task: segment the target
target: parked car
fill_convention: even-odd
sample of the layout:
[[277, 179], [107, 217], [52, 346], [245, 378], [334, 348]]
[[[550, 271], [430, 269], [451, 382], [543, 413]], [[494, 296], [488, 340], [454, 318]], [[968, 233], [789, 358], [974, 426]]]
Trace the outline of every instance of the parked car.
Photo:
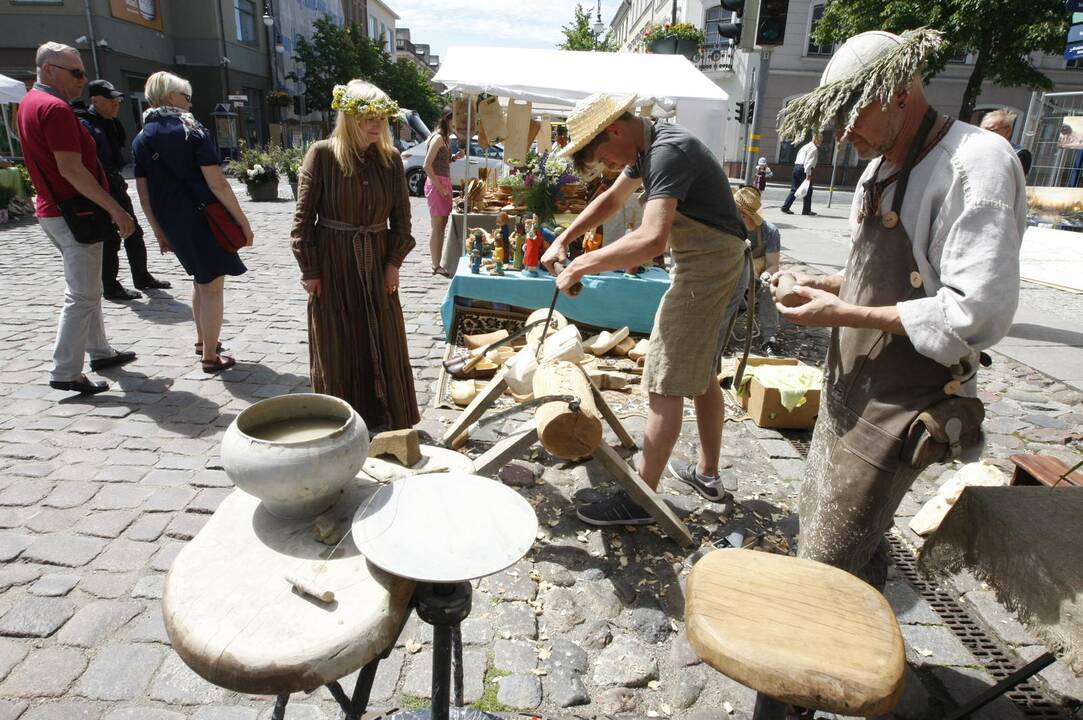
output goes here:
[[[452, 162], [450, 168], [452, 183], [457, 186], [464, 178], [467, 165], [471, 166], [471, 177], [477, 177], [477, 167], [499, 167], [503, 158], [503, 149], [501, 145], [495, 144], [483, 150], [476, 139], [472, 141], [469, 157], [463, 157]], [[428, 147], [427, 143], [420, 144], [401, 152], [409, 191], [412, 196], [423, 197], [425, 180], [424, 162]], [[452, 135], [450, 146], [452, 157], [458, 152], [459, 140]]]

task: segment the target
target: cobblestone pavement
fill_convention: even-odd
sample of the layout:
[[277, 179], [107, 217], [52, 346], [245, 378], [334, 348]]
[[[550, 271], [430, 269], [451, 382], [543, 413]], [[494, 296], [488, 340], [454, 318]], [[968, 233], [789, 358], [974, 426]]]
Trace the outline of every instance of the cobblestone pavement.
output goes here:
[[[228, 282], [224, 343], [238, 359], [238, 367], [216, 378], [202, 374], [193, 351], [188, 288], [173, 257], [152, 257], [153, 274], [173, 280], [176, 288], [127, 304], [105, 303], [107, 332], [116, 347], [138, 351], [139, 361], [108, 374], [114, 390], [91, 399], [73, 399], [46, 386], [62, 284], [59, 259], [34, 222], [0, 229], [0, 341], [0, 623], [0, 720], [84, 719], [89, 720], [250, 720], [270, 717], [270, 699], [225, 692], [199, 679], [170, 651], [158, 601], [170, 562], [231, 490], [217, 458], [222, 433], [239, 411], [256, 400], [308, 388], [304, 298], [286, 240], [293, 204], [283, 201], [256, 205], [243, 201], [256, 230], [257, 246], [244, 254], [251, 272]], [[478, 582], [473, 614], [463, 627], [467, 699], [489, 709], [534, 711], [548, 717], [674, 717], [701, 720], [750, 717], [753, 693], [699, 663], [684, 637], [682, 581], [699, 553], [682, 552], [651, 529], [588, 530], [575, 519], [573, 502], [607, 490], [612, 483], [597, 464], [562, 465], [541, 453], [526, 463], [541, 479], [519, 489], [537, 508], [544, 535], [529, 555], [510, 570]], [[796, 525], [792, 512], [802, 472], [801, 455], [780, 434], [741, 423], [726, 424], [723, 466], [741, 481], [736, 505], [707, 504], [667, 481], [661, 489], [705, 545], [741, 526], [767, 526], [771, 542], [785, 546]], [[1083, 428], [1083, 395], [1000, 356], [982, 383], [995, 461], [1022, 449], [1072, 457], [1069, 441]], [[919, 595], [896, 576], [886, 591], [900, 618], [913, 671], [898, 718], [943, 718], [945, 707], [990, 682], [990, 678]], [[401, 290], [426, 431], [436, 435], [454, 413], [428, 407], [444, 343], [438, 312], [447, 281], [429, 275], [427, 252], [412, 253], [402, 274]], [[420, 704], [429, 693], [430, 629], [412, 619], [376, 678], [371, 708]], [[958, 591], [1008, 650], [1028, 659], [1040, 651], [1035, 640], [976, 582]], [[326, 689], [294, 697], [286, 714], [292, 720], [337, 717], [337, 708]], [[904, 525], [950, 469], [933, 468], [918, 481], [900, 509], [899, 530], [912, 543], [920, 543]], [[784, 343], [814, 360], [823, 349], [823, 335], [786, 328]], [[1080, 684], [1055, 664], [1042, 677], [1051, 689], [1080, 698]], [[1002, 699], [977, 716], [988, 719], [1022, 717]], [[423, 201], [415, 200], [415, 235], [426, 246], [428, 220]], [[677, 453], [692, 456], [695, 424], [689, 413]], [[641, 433], [643, 417], [629, 417], [630, 430]]]

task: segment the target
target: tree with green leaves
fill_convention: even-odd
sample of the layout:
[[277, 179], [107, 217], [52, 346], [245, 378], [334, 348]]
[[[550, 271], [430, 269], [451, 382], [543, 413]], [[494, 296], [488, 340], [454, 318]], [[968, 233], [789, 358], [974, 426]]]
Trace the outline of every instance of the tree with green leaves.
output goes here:
[[416, 110], [429, 125], [433, 124], [441, 112], [443, 102], [433, 89], [428, 77], [413, 63], [405, 58], [395, 61], [379, 42], [366, 37], [358, 26], [339, 27], [325, 17], [314, 22], [314, 30], [310, 39], [299, 38], [293, 59], [301, 64], [300, 73], [291, 73], [291, 79], [304, 81], [306, 90], [305, 94], [308, 107], [330, 109], [333, 87], [357, 78], [369, 81], [381, 88], [402, 107]]
[[975, 57], [970, 76], [962, 97], [958, 117], [966, 122], [970, 120], [985, 80], [1004, 86], [1025, 86], [1048, 90], [1054, 83], [1033, 64], [1030, 54], [1037, 52], [1060, 55], [1065, 46], [1069, 24], [1062, 0], [829, 0], [812, 39], [816, 44], [826, 45], [842, 42], [855, 34], [870, 30], [884, 30], [896, 33], [925, 26], [943, 31], [945, 43], [937, 59], [926, 68], [926, 77], [932, 77], [942, 71], [950, 59], [970, 54]]
[[577, 4], [572, 22], [560, 30], [566, 39], [557, 45], [558, 49], [578, 51], [616, 51], [615, 46], [608, 31], [603, 39], [593, 34], [590, 10], [585, 9], [581, 4]]

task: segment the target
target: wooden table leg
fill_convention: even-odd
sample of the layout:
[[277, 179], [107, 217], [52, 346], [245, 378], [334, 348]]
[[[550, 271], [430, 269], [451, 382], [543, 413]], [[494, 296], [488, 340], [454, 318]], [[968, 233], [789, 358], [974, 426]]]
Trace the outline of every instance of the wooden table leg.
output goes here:
[[605, 400], [601, 392], [593, 383], [591, 385], [596, 405], [603, 417], [614, 431], [623, 446], [630, 450], [636, 450], [637, 446], [633, 439], [614, 412]]
[[694, 542], [687, 527], [664, 502], [659, 495], [646, 484], [634, 469], [607, 444], [603, 442], [595, 452], [595, 456], [609, 471], [620, 486], [661, 525], [666, 534], [683, 547], [691, 546]]
[[517, 431], [495, 444], [474, 462], [474, 474], [486, 476], [497, 471], [510, 460], [522, 454], [537, 441], [538, 437], [535, 420], [530, 420], [522, 425]]

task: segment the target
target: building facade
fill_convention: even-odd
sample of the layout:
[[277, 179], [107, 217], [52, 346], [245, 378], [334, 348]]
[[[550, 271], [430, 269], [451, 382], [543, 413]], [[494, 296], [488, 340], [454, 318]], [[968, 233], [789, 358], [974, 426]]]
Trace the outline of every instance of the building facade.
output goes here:
[[[610, 25], [611, 31], [624, 51], [636, 51], [642, 47], [641, 34], [650, 24], [670, 22], [676, 5], [678, 22], [690, 22], [705, 30], [707, 42], [694, 61], [703, 72], [731, 96], [723, 152], [728, 172], [735, 177], [743, 176], [742, 168], [752, 129], [750, 125], [736, 120], [736, 104], [755, 98], [757, 73], [760, 66], [760, 53], [735, 50], [717, 34], [717, 23], [730, 21], [732, 16], [713, 0], [624, 0]], [[776, 178], [788, 178], [798, 147], [779, 139], [775, 130], [776, 114], [791, 100], [815, 87], [835, 47], [817, 45], [810, 39], [824, 8], [824, 0], [790, 0], [784, 44], [771, 50], [762, 107], [757, 108], [759, 139], [754, 141], [757, 157], [764, 156], [775, 170]], [[973, 69], [974, 56], [958, 57], [925, 88], [932, 105], [945, 114], [957, 117], [964, 88]], [[988, 81], [984, 83], [971, 122], [978, 122], [983, 113], [1003, 106], [1018, 112], [1014, 140], [1020, 140], [1032, 89], [1025, 87], [1000, 87]], [[1031, 61], [1054, 81], [1056, 91], [1083, 90], [1083, 69], [1058, 57], [1034, 53]], [[836, 184], [853, 185], [863, 165], [848, 146], [841, 146], [837, 160]], [[833, 133], [826, 132], [815, 179], [816, 183], [830, 182], [834, 144]]]
[[0, 5], [0, 21], [5, 30], [0, 46], [0, 73], [30, 82], [35, 74], [34, 52], [41, 43], [51, 40], [78, 47], [90, 77], [107, 79], [129, 96], [119, 117], [131, 137], [138, 131], [146, 104], [143, 91], [148, 76], [163, 69], [189, 79], [193, 87], [193, 113], [209, 127], [215, 127], [212, 112], [221, 104], [237, 115], [233, 121], [239, 138], [254, 144], [268, 141], [271, 121], [266, 94], [277, 88], [297, 91], [285, 77], [293, 69], [291, 55], [298, 35], [309, 35], [314, 18], [325, 15], [340, 25], [345, 21], [341, 0], [186, 0], [182, 3], [151, 0], [21, 0]]
[[370, 38], [379, 42], [385, 51], [394, 57], [395, 53], [396, 31], [396, 21], [400, 18], [389, 6], [380, 0], [367, 0], [367, 9], [368, 17], [367, 34]]
[[432, 55], [428, 44], [416, 44], [411, 41], [411, 36], [409, 28], [396, 28], [395, 35], [396, 44], [395, 49], [395, 56], [397, 60], [405, 59], [417, 65], [427, 78], [431, 78], [439, 69], [439, 56]]

